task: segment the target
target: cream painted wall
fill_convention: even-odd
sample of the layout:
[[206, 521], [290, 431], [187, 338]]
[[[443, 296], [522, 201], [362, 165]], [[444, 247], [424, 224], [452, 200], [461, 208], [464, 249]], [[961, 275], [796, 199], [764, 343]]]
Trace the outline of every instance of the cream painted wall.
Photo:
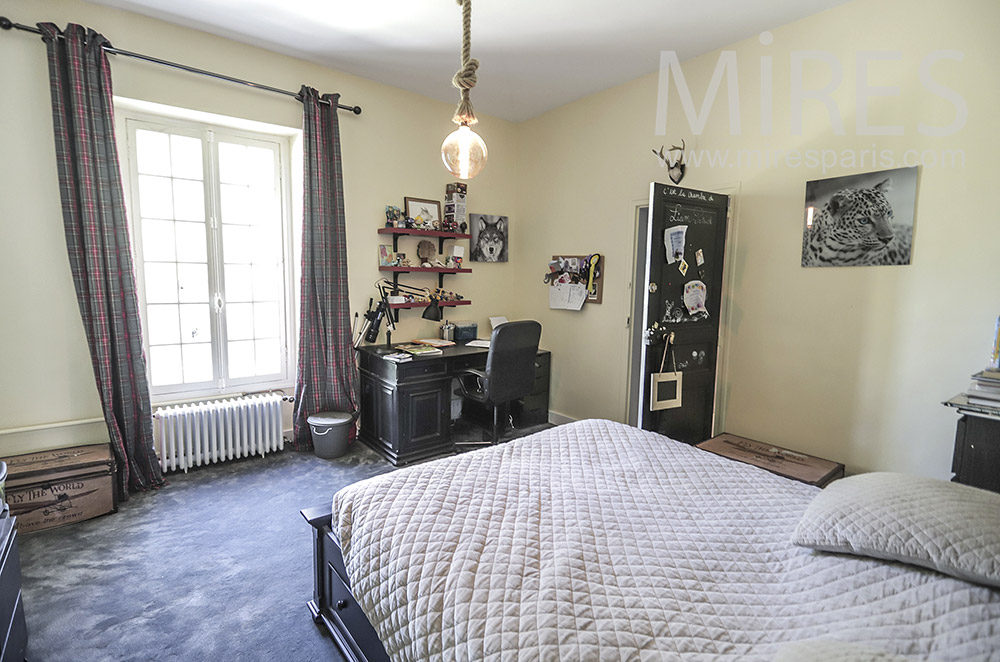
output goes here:
[[[4, 136], [0, 166], [0, 280], [4, 285], [0, 294], [0, 347], [0, 430], [102, 416], [66, 256], [55, 166], [45, 48], [39, 37], [18, 31], [0, 34], [0, 136]], [[443, 137], [454, 128], [450, 121], [453, 106], [302, 61], [138, 15], [72, 0], [0, 1], [0, 14], [25, 24], [48, 20], [61, 26], [73, 21], [99, 30], [119, 47], [296, 91], [303, 82], [325, 92], [340, 92], [345, 103], [362, 105], [362, 116], [342, 115], [341, 127], [348, 234], [351, 311], [364, 311], [377, 279], [377, 249], [385, 204], [401, 204], [404, 196], [442, 199], [449, 177], [437, 157]], [[111, 57], [116, 95], [292, 127], [301, 127], [301, 106], [293, 100], [120, 57]], [[522, 231], [516, 205], [516, 126], [483, 115], [479, 130], [490, 146], [490, 165], [470, 186], [470, 210], [512, 215], [515, 236]], [[474, 301], [454, 317], [473, 320], [488, 330], [488, 316], [512, 311], [516, 296], [508, 285], [517, 267], [517, 261], [499, 265], [473, 265], [473, 274], [447, 277], [445, 283]], [[102, 423], [0, 436], [0, 455], [107, 439]], [[403, 311], [397, 340], [434, 335], [436, 324], [421, 320], [419, 312]], [[434, 277], [415, 274], [404, 280], [420, 286], [436, 284]], [[415, 242], [404, 239], [400, 249], [415, 252]]]
[[[729, 362], [720, 382], [728, 401], [724, 429], [848, 463], [848, 471], [893, 470], [948, 477], [956, 416], [939, 403], [966, 387], [969, 375], [985, 365], [999, 306], [994, 290], [1000, 281], [1000, 226], [991, 196], [1000, 173], [995, 111], [1000, 105], [996, 71], [1000, 48], [991, 27], [1000, 21], [1000, 5], [991, 0], [964, 0], [947, 5], [901, 0], [859, 0], [775, 30], [769, 47], [754, 38], [727, 48], [737, 55], [742, 132], [730, 136], [725, 87], [720, 91], [703, 135], [693, 136], [672, 87], [667, 136], [655, 136], [657, 76], [652, 75], [573, 103], [519, 125], [521, 218], [531, 230], [530, 240], [514, 237], [515, 254], [528, 264], [518, 275], [522, 296], [517, 314], [539, 318], [554, 356], [552, 409], [575, 418], [598, 416], [624, 420], [626, 371], [625, 348], [634, 200], [646, 197], [650, 180], [668, 181], [650, 150], [686, 138], [689, 147], [712, 149], [843, 150], [882, 149], [963, 150], [965, 167], [923, 167], [919, 176], [913, 264], [903, 267], [802, 269], [799, 265], [804, 181], [882, 168], [847, 164], [823, 171], [817, 167], [690, 167], [683, 186], [706, 189], [739, 184], [738, 243], [729, 256], [736, 286], [728, 295], [733, 314], [728, 330]], [[844, 67], [844, 80], [834, 95], [846, 126], [846, 136], [833, 136], [823, 106], [806, 101], [802, 135], [790, 133], [790, 56], [797, 50], [828, 50]], [[604, 303], [577, 313], [549, 310], [540, 277], [551, 253], [597, 251], [608, 255]], [[870, 100], [870, 125], [901, 124], [904, 136], [856, 136], [855, 71], [858, 51], [899, 51], [898, 60], [872, 63], [868, 85], [899, 86], [898, 96]], [[954, 119], [954, 106], [921, 86], [917, 73], [922, 58], [937, 48], [963, 52], [962, 62], [941, 61], [932, 68], [933, 79], [963, 95], [968, 107], [968, 123], [953, 136], [932, 138], [918, 134], [916, 124], [946, 125]], [[760, 56], [774, 58], [774, 135], [760, 135]], [[684, 73], [699, 107], [719, 56], [718, 51], [684, 63]], [[828, 69], [806, 65], [807, 89], [825, 85]]]
[[[486, 117], [480, 126], [491, 148], [489, 167], [470, 186], [471, 211], [511, 214], [511, 263], [474, 266], [475, 274], [446, 281], [478, 303], [457, 313], [486, 327], [489, 314], [541, 320], [544, 346], [553, 350], [552, 410], [570, 416], [624, 419], [629, 297], [635, 202], [647, 198], [649, 181], [667, 179], [650, 150], [685, 137], [689, 147], [709, 149], [871, 149], [959, 149], [965, 153], [964, 168], [923, 168], [919, 182], [914, 262], [908, 267], [803, 270], [799, 265], [800, 219], [805, 180], [873, 169], [869, 165], [828, 169], [793, 167], [692, 167], [683, 185], [706, 189], [739, 186], [738, 242], [729, 256], [735, 287], [728, 293], [733, 315], [726, 334], [729, 359], [720, 383], [728, 402], [724, 429], [847, 462], [850, 470], [891, 469], [947, 476], [955, 416], [938, 402], [963, 389], [969, 374], [982, 366], [998, 308], [988, 286], [998, 282], [1000, 266], [993, 254], [1000, 235], [988, 197], [997, 174], [998, 135], [991, 123], [1000, 97], [992, 66], [1000, 57], [990, 30], [1000, 10], [991, 0], [961, 0], [943, 9], [926, 1], [860, 0], [775, 30], [771, 46], [753, 39], [733, 45], [739, 67], [741, 135], [729, 136], [722, 90], [702, 134], [694, 137], [674, 100], [666, 136], [655, 136], [657, 76], [647, 76], [516, 125]], [[5, 140], [0, 168], [0, 276], [3, 280], [0, 370], [0, 429], [101, 415], [65, 256], [54, 164], [43, 44], [31, 34], [0, 34], [0, 133]], [[451, 106], [304, 62], [147, 18], [71, 0], [0, 1], [0, 12], [20, 22], [78, 22], [98, 28], [116, 45], [292, 89], [304, 82], [366, 108], [363, 116], [342, 118], [352, 310], [363, 310], [378, 275], [375, 258], [382, 207], [408, 196], [439, 198], [448, 179], [433, 157], [449, 125]], [[290, 100], [115, 57], [115, 90], [118, 95], [290, 126], [300, 125], [300, 107]], [[843, 66], [845, 79], [834, 95], [848, 129], [845, 137], [832, 135], [822, 106], [806, 101], [803, 135], [789, 132], [789, 60], [792, 50], [830, 51]], [[605, 300], [578, 313], [549, 310], [541, 277], [550, 254], [596, 252], [606, 256]], [[900, 61], [872, 63], [870, 85], [900, 85], [900, 97], [871, 100], [872, 124], [903, 124], [901, 137], [863, 137], [854, 132], [856, 52], [865, 50], [901, 51]], [[963, 130], [945, 139], [920, 136], [915, 123], [948, 124], [953, 106], [919, 86], [919, 60], [936, 48], [962, 51], [965, 60], [935, 64], [933, 78], [966, 98], [970, 116]], [[0, 438], [0, 454], [100, 439], [100, 424]], [[774, 136], [760, 136], [760, 56], [770, 55], [774, 63]], [[699, 105], [720, 53], [713, 52], [684, 64], [685, 76]], [[398, 339], [428, 335], [435, 325], [405, 312]], [[808, 66], [809, 87], [825, 80], [822, 66]], [[430, 285], [432, 278], [411, 277], [411, 282]]]

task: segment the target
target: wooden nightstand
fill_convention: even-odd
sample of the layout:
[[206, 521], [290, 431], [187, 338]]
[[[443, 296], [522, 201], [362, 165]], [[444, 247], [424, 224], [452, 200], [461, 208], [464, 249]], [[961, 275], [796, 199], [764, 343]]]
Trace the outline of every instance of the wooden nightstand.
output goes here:
[[831, 482], [844, 476], [845, 465], [735, 435], [724, 433], [706, 441], [699, 443], [697, 447], [731, 459], [757, 466], [782, 476], [820, 487], [824, 487]]

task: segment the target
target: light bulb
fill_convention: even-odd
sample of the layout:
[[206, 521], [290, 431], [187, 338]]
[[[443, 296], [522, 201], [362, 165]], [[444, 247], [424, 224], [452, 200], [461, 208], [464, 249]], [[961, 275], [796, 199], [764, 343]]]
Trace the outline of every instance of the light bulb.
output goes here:
[[470, 179], [474, 177], [481, 171], [487, 160], [488, 152], [486, 144], [480, 136], [473, 131], [467, 124], [463, 123], [459, 128], [447, 136], [442, 145], [441, 151], [444, 165], [452, 174], [461, 179]]

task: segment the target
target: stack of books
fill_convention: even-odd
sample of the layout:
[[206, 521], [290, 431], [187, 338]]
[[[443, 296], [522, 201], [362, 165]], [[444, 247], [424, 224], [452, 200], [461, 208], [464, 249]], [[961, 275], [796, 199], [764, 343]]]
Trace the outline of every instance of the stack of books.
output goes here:
[[967, 398], [970, 404], [975, 404], [993, 407], [1000, 408], [1000, 369], [988, 368], [979, 372], [972, 376], [972, 382], [967, 393]]
[[396, 352], [398, 353], [387, 354], [382, 357], [386, 360], [395, 363], [400, 363], [410, 361], [414, 358], [411, 354], [404, 352]]
[[429, 355], [442, 354], [442, 350], [438, 348], [427, 345], [419, 344], [403, 344], [395, 346], [397, 347], [395, 348], [416, 356], [425, 356]]

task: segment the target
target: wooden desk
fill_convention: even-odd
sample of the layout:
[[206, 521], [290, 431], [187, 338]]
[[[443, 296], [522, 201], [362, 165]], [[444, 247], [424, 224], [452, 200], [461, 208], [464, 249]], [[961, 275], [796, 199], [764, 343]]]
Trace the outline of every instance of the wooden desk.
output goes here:
[[[452, 379], [459, 370], [484, 367], [489, 349], [459, 345], [443, 348], [439, 355], [416, 357], [411, 361], [398, 364], [386, 360], [376, 350], [381, 346], [363, 346], [358, 349], [361, 381], [361, 419], [360, 440], [380, 453], [396, 466], [455, 451], [451, 436], [451, 415]], [[547, 422], [551, 352], [541, 349], [537, 354], [535, 384], [531, 394], [511, 405], [511, 413], [518, 427]]]

